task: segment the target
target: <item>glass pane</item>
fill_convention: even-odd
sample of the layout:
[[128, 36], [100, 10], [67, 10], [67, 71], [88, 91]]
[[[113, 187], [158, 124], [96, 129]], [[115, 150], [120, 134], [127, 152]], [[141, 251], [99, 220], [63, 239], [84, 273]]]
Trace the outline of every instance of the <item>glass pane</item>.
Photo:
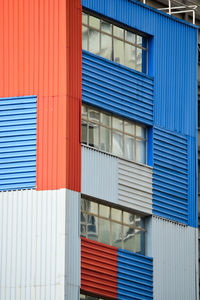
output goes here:
[[136, 141], [136, 160], [137, 162], [145, 164], [146, 162], [146, 143], [145, 141], [137, 140]]
[[98, 239], [98, 217], [94, 216], [88, 215], [88, 224], [87, 228], [88, 238], [89, 239], [97, 241]]
[[82, 143], [87, 144], [87, 122], [83, 121], [82, 122], [82, 128], [81, 141]]
[[116, 39], [113, 39], [114, 43], [114, 61], [120, 64], [124, 65], [124, 42], [121, 41]]
[[82, 48], [83, 50], [87, 50], [88, 52], [88, 28], [84, 26], [82, 26]]
[[113, 35], [122, 39], [124, 38], [124, 29], [121, 28], [113, 25]]
[[140, 217], [141, 216], [136, 216], [135, 219], [135, 224], [137, 227], [144, 228], [145, 227], [144, 224], [144, 218]]
[[135, 224], [134, 219], [135, 215], [132, 214], [127, 212], [123, 212], [123, 223], [129, 224], [130, 225], [134, 225]]
[[142, 49], [136, 48], [136, 70], [140, 72], [142, 71]]
[[94, 202], [90, 201], [88, 201], [88, 212], [94, 214], [98, 214], [98, 204]]
[[124, 249], [131, 251], [132, 251], [136, 250], [134, 248], [134, 238], [135, 240], [134, 233], [134, 229], [127, 226], [124, 226], [124, 236], [123, 234], [124, 242]]
[[101, 31], [104, 32], [111, 34], [112, 34], [112, 24], [109, 23], [103, 20], [101, 20]]
[[96, 28], [96, 29], [100, 29], [100, 19], [97, 18], [92, 16], [89, 16], [89, 26]]
[[146, 138], [146, 129], [143, 127], [136, 125], [136, 135], [137, 137]]
[[101, 114], [101, 123], [109, 127], [111, 126], [111, 117], [109, 115], [102, 113]]
[[137, 35], [137, 45], [142, 46], [143, 42], [143, 40], [142, 36]]
[[125, 158], [129, 159], [130, 160], [135, 160], [135, 139], [132, 137], [125, 135], [125, 146], [124, 144], [125, 152]]
[[86, 223], [87, 221], [87, 214], [82, 212], [81, 213], [81, 221], [82, 223]]
[[110, 216], [110, 207], [106, 206], [100, 204], [99, 207], [99, 215], [103, 217], [109, 218]]
[[112, 58], [112, 37], [104, 34], [102, 32], [101, 37], [101, 45], [100, 56], [101, 56], [107, 59], [111, 60]]
[[88, 112], [89, 118], [89, 119], [93, 121], [98, 122], [100, 121], [100, 112], [97, 111], [92, 109], [89, 109], [89, 114]]
[[83, 198], [81, 198], [81, 210], [86, 211], [87, 211], [88, 204], [88, 200]]
[[104, 243], [110, 245], [110, 221], [108, 220], [106, 220], [99, 218], [99, 242]]
[[127, 41], [135, 44], [136, 42], [136, 35], [133, 33], [129, 31], [125, 31], [125, 40]]
[[122, 211], [114, 208], [111, 208], [111, 219], [114, 220], [121, 222], [122, 222]]
[[135, 252], [142, 254], [146, 254], [144, 253], [145, 251], [145, 246], [144, 248], [145, 238], [145, 234], [144, 232], [139, 230], [135, 230]]
[[100, 49], [100, 33], [98, 31], [91, 29], [89, 29], [89, 48], [88, 50], [93, 53], [97, 55], [99, 55]]
[[129, 122], [125, 121], [124, 124], [124, 130], [125, 132], [130, 134], [135, 135], [135, 125]]
[[117, 156], [123, 156], [123, 134], [118, 132], [113, 132], [112, 135], [112, 153]]
[[81, 236], [82, 236], [86, 238], [87, 237], [86, 232], [86, 225], [82, 224], [81, 225]]
[[88, 23], [88, 15], [83, 12], [82, 15], [82, 23], [87, 25]]
[[91, 147], [95, 147], [98, 148], [99, 146], [99, 125], [94, 124], [90, 123], [88, 124], [89, 126], [89, 144]]
[[133, 46], [129, 44], [125, 44], [125, 65], [130, 68], [136, 69], [136, 47]]
[[113, 128], [123, 131], [123, 120], [122, 120], [118, 118], [113, 117], [112, 119], [113, 121]]
[[87, 120], [87, 107], [84, 105], [82, 105], [82, 118], [86, 118]]
[[109, 152], [111, 151], [111, 130], [107, 128], [100, 126], [100, 149], [104, 151]]
[[111, 228], [112, 232], [111, 237], [111, 245], [119, 248], [122, 248], [122, 225], [114, 222], [111, 222]]

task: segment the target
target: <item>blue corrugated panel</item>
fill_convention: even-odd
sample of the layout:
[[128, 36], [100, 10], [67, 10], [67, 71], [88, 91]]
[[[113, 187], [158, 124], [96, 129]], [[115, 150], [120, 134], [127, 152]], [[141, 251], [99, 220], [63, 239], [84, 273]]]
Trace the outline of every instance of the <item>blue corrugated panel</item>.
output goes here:
[[153, 136], [153, 151], [154, 157], [153, 180], [153, 213], [157, 215], [187, 224], [188, 220], [188, 162], [187, 141], [187, 137], [173, 133], [157, 127], [155, 127]]
[[144, 300], [153, 299], [153, 262], [152, 258], [130, 252], [126, 250], [118, 249], [118, 280], [117, 299], [124, 300], [136, 300], [136, 299], [140, 300]]
[[130, 119], [140, 122], [144, 124], [151, 125], [153, 121], [153, 78], [110, 61], [83, 50], [82, 63], [82, 101], [88, 104], [94, 105], [98, 107]]
[[25, 96], [27, 97], [5, 98], [0, 98], [0, 191], [30, 188], [35, 187], [36, 183], [36, 124], [37, 104], [37, 100], [36, 96]]

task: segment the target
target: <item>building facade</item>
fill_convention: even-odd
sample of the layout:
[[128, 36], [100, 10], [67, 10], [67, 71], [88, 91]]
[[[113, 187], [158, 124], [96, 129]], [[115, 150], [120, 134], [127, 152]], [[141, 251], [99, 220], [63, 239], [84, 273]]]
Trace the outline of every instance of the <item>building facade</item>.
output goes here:
[[0, 218], [1, 224], [0, 233], [0, 300], [29, 300], [126, 299], [189, 300], [198, 299], [198, 267], [197, 142], [197, 65], [198, 27], [187, 22], [168, 15], [135, 0], [70, 0], [29, 1], [1, 1], [0, 12], [1, 27], [0, 82]]

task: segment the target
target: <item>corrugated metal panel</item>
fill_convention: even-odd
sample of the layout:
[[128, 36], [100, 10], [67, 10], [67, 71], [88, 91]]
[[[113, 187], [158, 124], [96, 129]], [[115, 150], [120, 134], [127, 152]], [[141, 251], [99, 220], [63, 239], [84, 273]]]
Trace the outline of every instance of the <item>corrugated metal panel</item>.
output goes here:
[[153, 262], [152, 258], [147, 257], [134, 253], [130, 252], [126, 250], [118, 249], [118, 260], [117, 264], [118, 266], [117, 270], [118, 272], [117, 277], [118, 275], [117, 294], [117, 299], [135, 299], [142, 300], [153, 299]]
[[188, 227], [165, 220], [154, 217], [152, 227], [152, 250], [154, 265], [153, 263], [154, 285], [154, 300], [170, 300], [174, 299], [179, 300], [197, 299], [195, 281], [196, 281], [195, 274], [195, 268], [197, 256], [196, 247], [197, 239], [195, 235], [196, 228]]
[[187, 137], [173, 133], [160, 128], [154, 127], [154, 138], [153, 142], [154, 147], [153, 151], [154, 155], [153, 182], [153, 213], [160, 216], [184, 223], [188, 223], [188, 167], [187, 163], [188, 157]]
[[[39, 191], [32, 190], [4, 192], [0, 192], [0, 221], [1, 225], [0, 230], [0, 299], [9, 300], [24, 300], [28, 299], [33, 300], [38, 300], [47, 299], [52, 300], [59, 299], [64, 300], [67, 294], [77, 295], [79, 291], [80, 277], [80, 242], [78, 220], [79, 222], [79, 198], [77, 193], [63, 189], [55, 191]], [[72, 256], [72, 250], [69, 250], [70, 245], [74, 251]], [[70, 299], [78, 299], [74, 297]]]
[[2, 0], [0, 3], [0, 80], [0, 97], [9, 97], [25, 95], [38, 95], [37, 134], [37, 190], [64, 188], [69, 188], [80, 192], [81, 176], [80, 117], [81, 93], [81, 4], [79, 0], [70, 1], [62, 0], [38, 1], [27, 0], [25, 1], [12, 1]]
[[134, 163], [126, 160], [119, 159], [119, 166], [118, 164], [119, 172], [118, 178], [119, 182], [118, 190], [119, 198], [119, 204], [132, 209], [144, 212], [150, 214], [152, 213], [152, 168]]
[[81, 238], [81, 289], [87, 292], [89, 292], [105, 297], [110, 297], [116, 299], [117, 297], [117, 248], [103, 244], [83, 238]]
[[[135, 0], [130, 1], [126, 0], [82, 0], [82, 5], [100, 14], [153, 36], [149, 41], [149, 74], [154, 75], [154, 119], [157, 126], [163, 127], [169, 130], [180, 132], [187, 135], [195, 137], [196, 133], [197, 76], [196, 68], [197, 62], [197, 33], [198, 29], [193, 25], [175, 18], [142, 4]], [[120, 82], [124, 79], [122, 75]]]
[[81, 192], [84, 194], [112, 202], [113, 203], [118, 203], [118, 159], [111, 155], [100, 152], [98, 150], [89, 148], [82, 146], [82, 174], [81, 178], [82, 180], [82, 185]]
[[5, 190], [12, 190], [29, 188], [33, 188], [36, 184], [36, 136], [37, 96], [30, 96], [28, 97], [4, 98], [0, 98], [0, 191]]
[[150, 77], [138, 72], [119, 65], [115, 63], [85, 51], [83, 51], [82, 58], [82, 101], [88, 104], [94, 105], [98, 107], [127, 118], [141, 122], [145, 124], [152, 124], [153, 118], [153, 93], [154, 89], [153, 82], [153, 78]]

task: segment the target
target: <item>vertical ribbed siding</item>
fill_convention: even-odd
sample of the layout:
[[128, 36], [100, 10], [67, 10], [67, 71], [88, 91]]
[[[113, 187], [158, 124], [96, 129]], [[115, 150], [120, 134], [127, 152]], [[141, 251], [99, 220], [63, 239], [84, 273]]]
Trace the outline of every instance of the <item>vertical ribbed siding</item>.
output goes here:
[[135, 210], [150, 214], [152, 213], [152, 169], [146, 166], [138, 164], [125, 160], [119, 159], [118, 170], [119, 168], [118, 175], [118, 179], [119, 183], [118, 187], [119, 201], [118, 203], [123, 206], [128, 207]]
[[187, 163], [188, 157], [188, 151], [187, 138], [183, 136], [155, 127], [154, 132], [153, 144], [154, 146], [153, 152], [154, 157], [153, 180], [153, 213], [160, 216], [184, 223], [188, 223], [188, 167]]
[[82, 174], [81, 178], [82, 180], [82, 185], [81, 192], [84, 194], [95, 197], [99, 199], [105, 200], [109, 201], [113, 203], [118, 203], [118, 162], [117, 158], [111, 155], [100, 152], [98, 150], [89, 148], [82, 146]]
[[34, 300], [40, 300], [44, 299], [53, 300], [58, 299], [65, 300], [67, 294], [67, 299], [76, 299], [79, 292], [80, 280], [80, 252], [79, 221], [79, 198], [78, 193], [64, 189], [55, 191], [39, 191], [32, 190], [4, 192], [0, 192], [0, 221], [1, 225], [0, 230], [0, 299], [7, 300], [25, 299]]
[[6, 98], [0, 98], [0, 191], [5, 190], [12, 190], [30, 188], [34, 188], [36, 184], [36, 130], [37, 118], [36, 120], [37, 112], [37, 97], [35, 96], [26, 97]]
[[84, 291], [93, 293], [100, 296], [109, 297], [116, 299], [117, 297], [117, 248], [83, 238], [81, 238], [81, 289]]
[[173, 300], [171, 299], [181, 300], [198, 299], [196, 293], [197, 289], [196, 285], [197, 273], [195, 276], [196, 268], [196, 261], [198, 253], [197, 254], [196, 247], [197, 241], [195, 228], [188, 227], [165, 220], [153, 216], [152, 233], [152, 253], [154, 264], [153, 263], [154, 285], [154, 300]]
[[135, 299], [142, 300], [153, 299], [153, 262], [152, 258], [147, 257], [130, 252], [126, 250], [118, 249], [118, 259], [117, 263], [118, 267], [117, 269], [118, 273], [117, 274], [118, 278], [117, 291], [117, 299]]
[[36, 183], [38, 190], [65, 188], [80, 191], [81, 174], [80, 116], [81, 94], [81, 6], [80, 0], [67, 1], [63, 0], [35, 1], [29, 0], [15, 1], [0, 0], [0, 97], [12, 97], [28, 95], [37, 95], [38, 104], [37, 117], [37, 163], [36, 170], [37, 174]]
[[148, 125], [151, 125], [153, 121], [153, 99], [154, 85], [153, 78], [110, 61], [85, 51], [83, 51], [82, 58], [82, 101], [88, 104], [93, 105], [111, 112], [133, 120], [141, 122]]

